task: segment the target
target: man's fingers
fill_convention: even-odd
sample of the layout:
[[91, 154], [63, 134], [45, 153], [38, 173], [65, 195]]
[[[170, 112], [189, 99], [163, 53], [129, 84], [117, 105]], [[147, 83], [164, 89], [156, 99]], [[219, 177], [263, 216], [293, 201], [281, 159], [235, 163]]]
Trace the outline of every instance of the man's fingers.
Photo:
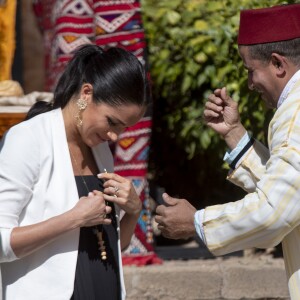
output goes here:
[[220, 95], [214, 94], [210, 94], [208, 97], [208, 102], [207, 100], [206, 104], [213, 103], [214, 103], [214, 104], [219, 106], [223, 104], [223, 100], [222, 100]]
[[214, 90], [213, 94], [217, 96], [220, 96], [221, 90], [221, 88], [218, 88]]
[[170, 197], [167, 193], [163, 193], [163, 195], [162, 196], [164, 201], [167, 205], [172, 206], [176, 205], [180, 200], [176, 198]]
[[226, 105], [231, 106], [231, 105], [233, 101], [231, 97], [227, 94], [227, 91], [226, 87], [223, 87], [221, 90], [220, 95], [221, 93], [221, 97]]
[[159, 215], [156, 215], [154, 218], [155, 222], [159, 224], [159, 226], [162, 226], [163, 224], [163, 217]]
[[166, 208], [166, 206], [164, 205], [160, 205], [156, 207], [156, 214], [159, 215], [164, 215], [164, 211]]
[[223, 101], [219, 98], [215, 97], [214, 101], [207, 101], [205, 104], [205, 108], [206, 110], [210, 110], [218, 112], [222, 111], [223, 107]]

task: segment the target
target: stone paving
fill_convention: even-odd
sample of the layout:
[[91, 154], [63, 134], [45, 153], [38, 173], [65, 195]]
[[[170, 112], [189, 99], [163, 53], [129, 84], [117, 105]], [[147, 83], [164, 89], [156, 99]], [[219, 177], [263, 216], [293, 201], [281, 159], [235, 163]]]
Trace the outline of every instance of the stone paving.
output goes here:
[[[227, 256], [214, 258], [204, 247], [193, 241], [184, 245], [157, 247], [156, 252], [163, 260], [163, 264], [159, 265], [152, 265], [140, 267], [132, 266], [124, 266], [124, 275], [127, 294], [126, 300], [290, 300], [289, 296], [283, 258], [273, 258], [273, 256], [264, 252], [255, 254], [251, 251], [234, 253]], [[0, 284], [0, 300], [2, 292]], [[1, 271], [0, 273], [0, 283], [1, 281]]]
[[127, 291], [127, 300], [194, 300], [198, 299], [228, 300], [239, 299], [248, 300], [252, 299], [263, 300], [272, 299], [289, 300], [286, 276], [282, 259], [273, 259], [269, 257], [259, 258], [228, 257], [230, 258], [203, 259], [183, 261], [166, 261], [161, 265], [155, 265], [142, 267], [126, 266], [124, 269], [125, 282]]
[[287, 281], [284, 266], [283, 258], [274, 258], [270, 255], [261, 254], [251, 255], [247, 258], [241, 253], [215, 258], [208, 255], [200, 248], [193, 245], [190, 247], [165, 247], [157, 249], [157, 253], [166, 258], [162, 265], [153, 265], [141, 267], [129, 266], [125, 266], [124, 270], [124, 274], [127, 293], [127, 300], [221, 300], [255, 300], [290, 300], [287, 285]]

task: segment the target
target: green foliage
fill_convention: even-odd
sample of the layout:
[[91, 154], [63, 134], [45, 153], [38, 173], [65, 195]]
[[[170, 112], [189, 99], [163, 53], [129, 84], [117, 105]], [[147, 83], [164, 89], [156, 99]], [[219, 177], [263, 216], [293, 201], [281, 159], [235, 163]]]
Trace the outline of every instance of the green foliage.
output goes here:
[[[195, 155], [203, 153], [209, 149], [213, 151], [218, 157], [223, 157], [225, 146], [218, 136], [203, 123], [202, 118], [203, 107], [207, 97], [214, 89], [225, 86], [233, 98], [241, 104], [239, 106], [244, 126], [264, 142], [266, 124], [268, 123], [269, 116], [258, 96], [249, 92], [247, 85], [247, 74], [243, 67], [242, 61], [239, 56], [236, 42], [239, 23], [239, 14], [241, 9], [265, 7], [285, 3], [295, 3], [300, 1], [260, 0], [221, 0], [217, 1], [209, 0], [142, 0], [143, 14], [149, 53], [149, 62], [153, 84], [153, 95], [159, 109], [161, 118], [159, 126], [167, 126], [168, 133], [176, 140], [178, 147], [182, 147], [191, 160]], [[158, 128], [154, 130], [162, 130]]]

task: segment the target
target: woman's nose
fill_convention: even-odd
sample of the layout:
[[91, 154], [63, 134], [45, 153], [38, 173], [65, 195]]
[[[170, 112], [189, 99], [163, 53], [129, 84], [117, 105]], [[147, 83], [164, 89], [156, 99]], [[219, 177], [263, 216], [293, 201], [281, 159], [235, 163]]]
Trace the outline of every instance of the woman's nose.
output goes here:
[[107, 135], [109, 139], [110, 140], [114, 142], [116, 142], [118, 138], [118, 136], [115, 132], [109, 131], [108, 130]]

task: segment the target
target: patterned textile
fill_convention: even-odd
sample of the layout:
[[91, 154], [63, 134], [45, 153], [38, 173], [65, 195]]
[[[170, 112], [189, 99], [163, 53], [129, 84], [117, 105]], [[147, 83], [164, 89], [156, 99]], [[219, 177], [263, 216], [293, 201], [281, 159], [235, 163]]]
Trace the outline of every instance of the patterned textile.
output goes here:
[[134, 235], [128, 248], [123, 253], [123, 264], [129, 264], [133, 263], [139, 265], [155, 263], [161, 263], [161, 261], [153, 252], [153, 241], [152, 218], [149, 196], [149, 191], [148, 182], [146, 178], [147, 172], [147, 161], [150, 143], [149, 145], [151, 130], [151, 117], [145, 117], [138, 123], [129, 129], [122, 133], [119, 139], [118, 146], [115, 151], [115, 172], [125, 177], [131, 178], [143, 204], [143, 208], [136, 227]]
[[[46, 90], [52, 91], [66, 64], [72, 56], [73, 51], [79, 46], [88, 43], [95, 43], [105, 49], [112, 46], [123, 48], [133, 53], [145, 66], [145, 42], [141, 16], [141, 9], [139, 1], [133, 0], [101, 0], [34, 0], [34, 8], [40, 25], [44, 33], [46, 53]], [[131, 178], [143, 203], [143, 210], [130, 245], [124, 253], [124, 263], [142, 264], [161, 263], [160, 259], [154, 254], [152, 227], [151, 223], [152, 215], [149, 204], [148, 182], [146, 178], [149, 142], [151, 130], [151, 117], [146, 117], [133, 127], [128, 129], [120, 138], [119, 142], [115, 146], [115, 161], [116, 167], [115, 172], [125, 177]]]
[[144, 31], [142, 25], [140, 2], [135, 0], [119, 1], [75, 0], [63, 0], [59, 1], [55, 0], [34, 0], [34, 8], [40, 26], [43, 31], [46, 51], [46, 90], [53, 91], [57, 81], [65, 66], [72, 56], [73, 51], [79, 46], [88, 43], [94, 43], [103, 47], [104, 49], [110, 47], [120, 47], [132, 52], [145, 64], [145, 46]]

